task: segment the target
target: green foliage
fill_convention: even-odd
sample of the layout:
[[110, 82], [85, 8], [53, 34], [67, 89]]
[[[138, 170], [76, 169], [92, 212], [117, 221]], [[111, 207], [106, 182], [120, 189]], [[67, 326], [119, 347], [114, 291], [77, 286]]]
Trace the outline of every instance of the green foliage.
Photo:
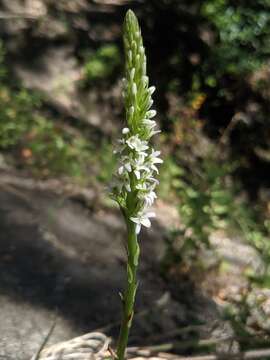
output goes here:
[[265, 274], [249, 274], [252, 279], [257, 282], [263, 284], [268, 282], [270, 277], [270, 245], [269, 241], [270, 233], [270, 223], [269, 219], [265, 218], [264, 214], [262, 210], [259, 205], [251, 207], [246, 200], [236, 204], [233, 216], [233, 222], [237, 228], [237, 225], [246, 240], [257, 250], [265, 264]]
[[[269, 221], [265, 221], [260, 206], [254, 207], [246, 198], [240, 184], [235, 179], [233, 175], [239, 164], [235, 161], [228, 160], [228, 154], [226, 155], [229, 133], [233, 125], [226, 129], [218, 143], [204, 143], [203, 135], [197, 121], [189, 117], [182, 118], [180, 122], [174, 122], [174, 134], [179, 145], [174, 157], [170, 156], [166, 158], [161, 171], [161, 178], [160, 193], [164, 198], [169, 199], [178, 205], [181, 225], [179, 229], [173, 232], [168, 244], [171, 259], [179, 257], [173, 253], [175, 238], [177, 248], [182, 257], [190, 259], [198, 254], [198, 249], [210, 246], [210, 236], [216, 229], [232, 230], [236, 231], [261, 253], [266, 263], [270, 263], [270, 247], [267, 240], [269, 236]], [[191, 155], [190, 151], [199, 146], [201, 150], [197, 151], [197, 156]], [[192, 107], [196, 106], [195, 102]]]
[[252, 71], [260, 66], [262, 62], [268, 59], [270, 52], [270, 3], [266, 0], [257, 1], [253, 3], [247, 2], [234, 2], [230, 0], [208, 0], [203, 2], [202, 10], [202, 14], [208, 21], [217, 36], [216, 45], [212, 47], [211, 52], [210, 63], [215, 62], [215, 69], [220, 75], [225, 72], [236, 74]]
[[39, 103], [38, 97], [32, 95], [27, 91], [23, 89], [13, 90], [9, 87], [5, 85], [1, 85], [0, 90], [0, 149], [7, 149], [19, 143], [23, 138], [23, 137], [29, 129], [34, 120], [34, 112]]
[[40, 116], [36, 116], [32, 125], [27, 135], [28, 139], [27, 143], [27, 147], [30, 151], [31, 156], [27, 160], [27, 165], [31, 167], [36, 173], [47, 176], [59, 174], [63, 174], [71, 176], [80, 177], [86, 176], [87, 164], [89, 158], [90, 150], [86, 140], [79, 134], [74, 134], [70, 133], [60, 126], [49, 119]]
[[119, 65], [120, 63], [120, 54], [119, 50], [116, 45], [111, 44], [102, 46], [94, 52], [87, 55], [86, 62], [84, 66], [84, 76], [83, 83], [89, 83], [93, 81], [102, 80], [107, 78], [111, 76]]
[[[2, 80], [0, 87], [0, 150], [5, 151], [14, 151], [19, 155], [14, 160], [16, 165], [22, 166], [29, 169], [38, 176], [45, 177], [59, 175], [63, 175], [75, 177], [81, 182], [97, 181], [101, 182], [105, 182], [110, 179], [114, 163], [114, 159], [111, 147], [108, 142], [103, 142], [97, 146], [79, 131], [70, 127], [66, 126], [60, 121], [55, 121], [41, 114], [42, 97], [19, 86], [13, 88], [6, 77], [7, 72], [4, 62], [4, 51], [0, 45], [0, 76]], [[113, 52], [111, 48], [106, 48], [101, 51], [101, 55], [105, 58], [110, 56]]]
[[187, 247], [199, 247], [203, 245], [209, 246], [209, 237], [214, 230], [225, 227], [232, 213], [233, 199], [233, 195], [230, 189], [226, 185], [227, 176], [231, 173], [232, 167], [226, 163], [222, 165], [210, 156], [201, 160], [201, 167], [199, 171], [186, 170], [183, 174], [183, 182], [181, 182], [178, 191], [180, 198], [180, 205], [179, 209], [181, 218], [184, 224], [184, 228], [183, 233]]
[[[73, 136], [64, 130], [56, 123], [49, 119], [44, 117], [39, 114], [41, 99], [37, 94], [28, 91], [21, 87], [12, 88], [5, 79], [0, 88], [0, 151], [15, 150], [21, 155], [16, 160], [21, 165], [29, 167], [37, 174], [44, 176], [59, 174], [65, 174], [74, 176], [78, 176], [83, 172], [85, 161], [87, 145], [86, 141], [80, 136]], [[5, 68], [2, 63], [1, 68]]]
[[102, 141], [100, 146], [97, 152], [96, 151], [96, 156], [94, 160], [92, 155], [92, 160], [95, 161], [97, 168], [97, 181], [101, 182], [102, 183], [107, 183], [111, 180], [116, 164], [116, 159], [114, 155], [113, 154], [113, 149], [111, 144], [106, 140]]
[[175, 189], [176, 189], [182, 185], [181, 175], [183, 175], [184, 170], [179, 166], [177, 165], [175, 161], [171, 156], [167, 156], [164, 160], [164, 162], [161, 167], [160, 172], [160, 177], [159, 175], [160, 183], [158, 189], [159, 196], [163, 199], [172, 201], [175, 200]]
[[36, 94], [32, 94], [23, 88], [15, 88], [8, 83], [7, 71], [5, 63], [5, 53], [2, 42], [0, 42], [0, 78], [1, 82], [0, 87], [0, 150], [5, 150], [18, 144], [22, 141], [24, 136], [29, 129], [34, 120], [35, 115], [35, 111], [38, 107], [40, 103], [39, 98]]
[[[237, 233], [254, 248], [257, 250], [265, 264], [265, 273], [258, 276], [258, 274], [248, 274], [252, 279], [262, 285], [269, 284], [270, 275], [270, 246], [269, 242], [270, 230], [270, 221], [265, 219], [262, 210], [258, 207], [254, 207], [241, 193], [241, 188], [235, 185], [232, 181], [232, 174], [237, 164], [232, 164], [214, 157], [210, 151], [207, 156], [200, 160], [200, 164], [194, 169], [177, 166], [172, 159], [166, 160], [167, 164], [164, 164], [170, 185], [174, 187], [174, 191], [179, 197], [179, 210], [181, 225], [179, 229], [173, 231], [168, 240], [168, 252], [165, 262], [195, 259], [198, 254], [198, 250], [210, 246], [209, 238], [215, 230], [222, 229], [229, 232], [233, 231]], [[176, 244], [180, 237], [181, 246]]]

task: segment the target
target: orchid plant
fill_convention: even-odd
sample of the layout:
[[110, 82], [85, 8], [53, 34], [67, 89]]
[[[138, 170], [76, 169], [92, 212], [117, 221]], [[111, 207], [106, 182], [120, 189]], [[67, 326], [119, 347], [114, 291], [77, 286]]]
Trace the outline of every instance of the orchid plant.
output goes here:
[[124, 43], [126, 67], [123, 82], [123, 95], [126, 117], [126, 125], [122, 130], [122, 137], [118, 142], [118, 147], [115, 151], [118, 157], [119, 162], [112, 187], [112, 197], [118, 202], [127, 226], [127, 284], [125, 292], [121, 297], [123, 305], [123, 315], [116, 353], [119, 360], [123, 360], [125, 355], [129, 332], [132, 322], [137, 284], [137, 272], [140, 250], [137, 236], [141, 230], [141, 226], [150, 227], [151, 223], [150, 219], [156, 216], [150, 209], [157, 197], [155, 190], [158, 182], [155, 177], [158, 172], [157, 165], [163, 163], [159, 156], [161, 151], [155, 151], [150, 143], [151, 137], [159, 132], [156, 128], [156, 123], [153, 119], [157, 112], [151, 109], [153, 103], [152, 96], [156, 87], [149, 87], [149, 79], [146, 73], [146, 56], [138, 20], [133, 12], [129, 10], [126, 15], [124, 23]]

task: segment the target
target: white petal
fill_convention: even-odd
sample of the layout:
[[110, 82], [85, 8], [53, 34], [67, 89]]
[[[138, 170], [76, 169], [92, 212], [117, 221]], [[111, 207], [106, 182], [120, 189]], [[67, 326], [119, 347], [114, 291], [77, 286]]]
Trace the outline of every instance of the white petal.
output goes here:
[[126, 168], [128, 172], [131, 172], [132, 168], [131, 169], [131, 164], [130, 163], [126, 163], [125, 165], [125, 169]]
[[156, 126], [156, 122], [153, 120], [148, 119], [144, 119], [143, 122], [143, 124], [150, 127], [151, 128], [155, 127]]
[[152, 161], [154, 164], [158, 164], [159, 162], [159, 164], [163, 163], [163, 160], [159, 158], [153, 158]]
[[141, 224], [136, 224], [136, 227], [135, 229], [137, 236], [140, 232], [141, 228]]
[[145, 152], [142, 151], [139, 153], [140, 159], [141, 157], [140, 161], [144, 161], [144, 159], [148, 154]]
[[147, 180], [152, 182], [158, 185], [159, 183], [160, 182], [156, 179], [152, 177], [149, 177]]
[[125, 184], [125, 187], [128, 192], [131, 192], [131, 189], [130, 184], [126, 183], [128, 184]]
[[135, 169], [134, 173], [137, 179], [139, 180], [140, 178], [140, 171], [136, 170]]
[[120, 167], [119, 167], [118, 171], [119, 175], [122, 175], [124, 171], [124, 167], [122, 166]]
[[151, 137], [159, 133], [161, 133], [161, 130], [158, 130], [154, 131], [150, 131], [152, 132], [148, 135]]
[[140, 150], [141, 151], [147, 150], [149, 147], [148, 145], [141, 145]]
[[140, 219], [136, 217], [130, 217], [130, 220], [135, 223], [138, 224], [140, 224]]
[[146, 215], [148, 218], [152, 218], [156, 217], [156, 214], [153, 212], [150, 212], [146, 213]]
[[146, 227], [148, 228], [151, 227], [151, 223], [149, 219], [146, 217], [147, 218], [142, 218], [141, 220], [141, 224]]

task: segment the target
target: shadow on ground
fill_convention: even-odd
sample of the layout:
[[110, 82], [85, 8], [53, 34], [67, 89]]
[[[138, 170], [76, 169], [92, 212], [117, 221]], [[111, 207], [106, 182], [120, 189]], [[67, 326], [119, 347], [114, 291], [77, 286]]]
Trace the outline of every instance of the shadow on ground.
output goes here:
[[[117, 331], [117, 322], [120, 316], [120, 301], [118, 293], [122, 288], [125, 276], [123, 247], [124, 227], [120, 219], [119, 214], [101, 210], [92, 213], [80, 204], [50, 192], [26, 189], [5, 184], [1, 186], [0, 201], [0, 297], [1, 312], [0, 319], [1, 346], [12, 359], [27, 359], [40, 344], [44, 335], [57, 315], [57, 328], [52, 343], [99, 328], [104, 325], [111, 325], [106, 330], [107, 334], [115, 335]], [[217, 311], [212, 303], [196, 293], [191, 284], [187, 282], [174, 286], [173, 296], [169, 295], [173, 284], [165, 283], [159, 273], [159, 260], [164, 249], [163, 230], [157, 224], [149, 235], [143, 234], [142, 245], [142, 261], [140, 271], [140, 288], [137, 305], [138, 312], [143, 314], [137, 316], [132, 334], [133, 343], [143, 343], [154, 334], [165, 335], [175, 329], [210, 316], [210, 321], [217, 318]], [[23, 347], [22, 356], [18, 358], [18, 351]], [[11, 355], [17, 345], [16, 355]], [[182, 298], [181, 303], [175, 298]]]

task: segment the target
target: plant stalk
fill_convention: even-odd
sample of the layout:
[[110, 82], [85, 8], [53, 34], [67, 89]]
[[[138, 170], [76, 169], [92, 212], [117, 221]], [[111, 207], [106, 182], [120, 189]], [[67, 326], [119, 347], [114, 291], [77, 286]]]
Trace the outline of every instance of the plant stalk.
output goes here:
[[137, 239], [136, 229], [136, 225], [127, 217], [125, 217], [126, 221], [128, 235], [127, 238], [127, 250], [128, 254], [127, 265], [127, 284], [125, 292], [122, 298], [122, 302], [123, 308], [121, 326], [118, 340], [116, 353], [118, 360], [123, 360], [125, 357], [125, 353], [128, 341], [129, 332], [132, 322], [134, 311], [134, 306], [137, 287], [137, 274], [139, 251], [139, 247]]

